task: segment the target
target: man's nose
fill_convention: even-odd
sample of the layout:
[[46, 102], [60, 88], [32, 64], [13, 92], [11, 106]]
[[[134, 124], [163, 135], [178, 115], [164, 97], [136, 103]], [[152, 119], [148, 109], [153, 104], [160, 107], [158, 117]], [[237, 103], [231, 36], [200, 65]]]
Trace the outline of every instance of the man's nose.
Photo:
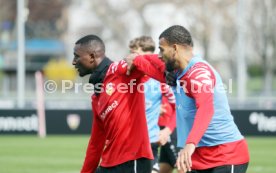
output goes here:
[[75, 66], [76, 65], [76, 61], [77, 60], [73, 59], [72, 64], [73, 65]]

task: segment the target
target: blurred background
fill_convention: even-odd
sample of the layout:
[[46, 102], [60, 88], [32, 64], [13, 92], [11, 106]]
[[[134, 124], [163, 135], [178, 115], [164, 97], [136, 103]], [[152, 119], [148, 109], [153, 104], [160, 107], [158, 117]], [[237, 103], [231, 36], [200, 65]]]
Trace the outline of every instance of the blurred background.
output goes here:
[[[34, 72], [39, 70], [44, 72], [46, 80], [59, 80], [64, 79], [87, 82], [87, 78], [80, 79], [72, 68], [73, 50], [74, 44], [77, 39], [87, 34], [95, 34], [100, 36], [106, 44], [108, 57], [115, 61], [122, 59], [128, 54], [128, 43], [132, 38], [142, 35], [151, 35], [158, 45], [158, 35], [168, 27], [175, 24], [183, 25], [189, 29], [195, 41], [195, 53], [201, 54], [208, 61], [220, 72], [227, 87], [230, 87], [229, 95], [231, 108], [253, 108], [270, 109], [276, 106], [276, 50], [276, 34], [275, 30], [276, 24], [276, 1], [272, 0], [226, 0], [222, 1], [216, 0], [196, 0], [192, 1], [184, 0], [142, 0], [138, 1], [124, 0], [117, 1], [113, 0], [80, 0], [25, 0], [24, 6], [22, 10], [24, 29], [24, 42], [25, 52], [24, 57], [25, 67], [24, 90], [18, 93], [17, 87], [22, 87], [22, 84], [18, 84], [17, 74], [18, 62], [18, 40], [19, 36], [16, 0], [0, 0], [0, 98], [1, 107], [35, 107], [35, 87]], [[62, 94], [59, 89], [54, 93], [45, 93], [46, 107], [50, 108], [71, 106], [72, 94], [74, 98], [74, 106], [90, 107], [88, 94], [81, 91], [77, 94], [72, 90]], [[25, 95], [20, 97], [18, 102], [18, 94]]]
[[[272, 148], [276, 146], [276, 52], [276, 0], [270, 0], [141, 0], [137, 1], [129, 0], [0, 0], [0, 173], [29, 172], [52, 172], [67, 173], [78, 172], [81, 166], [87, 144], [91, 126], [91, 93], [86, 92], [81, 88], [72, 87], [63, 92], [62, 87], [62, 80], [72, 81], [72, 83], [88, 83], [88, 76], [80, 79], [72, 65], [74, 43], [81, 37], [88, 34], [95, 34], [101, 37], [106, 44], [106, 56], [115, 61], [123, 59], [129, 52], [128, 45], [130, 40], [141, 35], [152, 36], [158, 48], [158, 38], [162, 31], [172, 25], [176, 24], [185, 26], [191, 33], [195, 44], [195, 54], [201, 54], [221, 74], [229, 98], [230, 106], [236, 122], [242, 132], [248, 139], [252, 160], [248, 173], [262, 172], [267, 173], [275, 173], [276, 150]], [[41, 71], [43, 75], [42, 87], [50, 80], [57, 84], [55, 92], [49, 92], [44, 87], [43, 97], [36, 95], [37, 85], [35, 75], [36, 71]], [[47, 138], [42, 140], [33, 135], [39, 132], [38, 116], [41, 112], [45, 114]], [[73, 137], [67, 134], [87, 134]], [[55, 134], [67, 136], [50, 136]], [[38, 110], [39, 104], [42, 109]]]

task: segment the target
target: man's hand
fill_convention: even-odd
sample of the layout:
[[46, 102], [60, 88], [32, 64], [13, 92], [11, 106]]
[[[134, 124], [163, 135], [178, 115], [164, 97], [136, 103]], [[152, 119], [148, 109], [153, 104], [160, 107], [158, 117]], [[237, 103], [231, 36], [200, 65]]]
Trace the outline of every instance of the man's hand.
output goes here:
[[166, 144], [168, 142], [170, 134], [172, 133], [170, 129], [167, 127], [166, 127], [160, 131], [159, 134], [159, 142], [162, 146]]
[[126, 62], [128, 66], [127, 67], [127, 73], [125, 74], [130, 75], [131, 70], [134, 68], [133, 61], [134, 60], [137, 55], [138, 57], [138, 54], [137, 53], [134, 53], [130, 54], [124, 59]]
[[191, 157], [195, 150], [195, 145], [191, 143], [187, 144], [186, 144], [184, 148], [181, 150], [180, 150], [177, 160], [176, 164], [177, 166], [178, 172], [182, 173], [186, 173], [187, 171], [191, 171], [192, 164]]

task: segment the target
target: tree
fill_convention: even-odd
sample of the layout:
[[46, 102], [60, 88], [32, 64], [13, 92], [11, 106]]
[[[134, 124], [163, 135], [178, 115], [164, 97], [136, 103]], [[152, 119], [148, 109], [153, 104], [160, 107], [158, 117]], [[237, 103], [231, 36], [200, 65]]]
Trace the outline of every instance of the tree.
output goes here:
[[[250, 19], [249, 23], [252, 29], [250, 30], [252, 35], [254, 39], [252, 41], [257, 54], [262, 60], [262, 66], [264, 71], [263, 86], [263, 91], [265, 95], [269, 96], [272, 92], [273, 71], [275, 70], [274, 63], [276, 56], [276, 44], [275, 46], [276, 38], [275, 28], [276, 26], [276, 21], [275, 17], [276, 13], [276, 2], [271, 0], [266, 0], [260, 1], [256, 0], [252, 3], [253, 8], [251, 8]], [[254, 19], [252, 23], [251, 19]]]
[[[71, 1], [65, 0], [46, 0], [48, 1], [42, 0], [28, 0], [27, 6], [29, 10], [28, 21], [27, 19], [26, 26], [26, 34], [27, 38], [32, 38], [36, 37], [41, 38], [59, 38], [66, 29], [67, 28], [65, 19], [63, 17], [63, 11], [69, 3]], [[58, 25], [59, 21], [63, 23], [63, 25]]]

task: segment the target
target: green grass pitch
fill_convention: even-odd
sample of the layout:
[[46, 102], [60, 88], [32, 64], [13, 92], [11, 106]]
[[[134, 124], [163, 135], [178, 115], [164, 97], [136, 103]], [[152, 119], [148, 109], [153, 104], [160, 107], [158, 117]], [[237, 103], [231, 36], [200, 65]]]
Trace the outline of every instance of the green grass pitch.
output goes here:
[[[0, 135], [0, 173], [66, 173], [79, 173], [84, 158], [85, 152], [89, 137], [80, 135], [78, 136], [49, 136], [44, 139], [41, 139], [35, 136], [28, 136], [16, 135], [14, 136]], [[249, 145], [251, 160], [247, 173], [276, 173], [276, 137], [264, 138], [266, 137], [251, 137], [247, 139]]]

